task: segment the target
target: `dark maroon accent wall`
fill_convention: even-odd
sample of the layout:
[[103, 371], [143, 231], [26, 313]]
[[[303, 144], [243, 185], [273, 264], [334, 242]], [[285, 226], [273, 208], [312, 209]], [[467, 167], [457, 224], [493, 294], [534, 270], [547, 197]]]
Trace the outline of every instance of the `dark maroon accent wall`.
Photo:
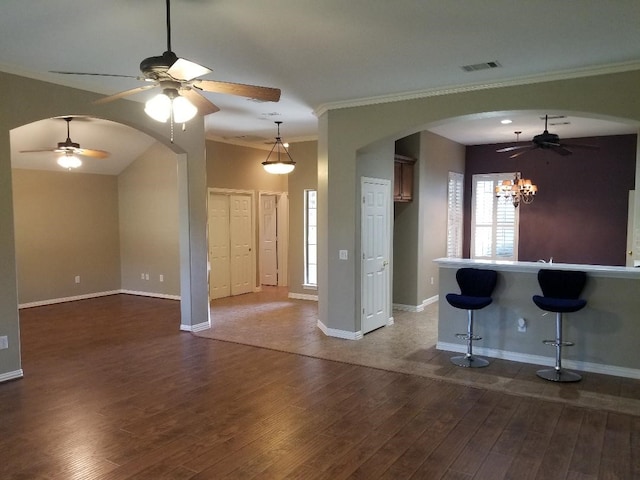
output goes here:
[[466, 150], [465, 185], [465, 214], [464, 251], [468, 258], [470, 249], [471, 189], [472, 176], [479, 173], [522, 172], [523, 178], [529, 178], [537, 185], [539, 190], [533, 203], [520, 206], [520, 225], [518, 261], [533, 261], [553, 257], [554, 262], [583, 264], [626, 265], [628, 192], [634, 189], [637, 139], [635, 134], [572, 139], [563, 139], [563, 143], [597, 145], [599, 150], [573, 149], [573, 155], [561, 156], [549, 150], [535, 149], [515, 159], [509, 159], [510, 153], [497, 153], [496, 150], [514, 143], [470, 146]]

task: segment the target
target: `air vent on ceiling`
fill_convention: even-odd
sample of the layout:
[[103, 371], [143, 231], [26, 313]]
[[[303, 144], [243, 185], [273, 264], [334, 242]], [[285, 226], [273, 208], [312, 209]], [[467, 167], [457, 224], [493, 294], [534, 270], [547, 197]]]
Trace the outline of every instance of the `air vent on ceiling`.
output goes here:
[[461, 67], [464, 71], [469, 72], [488, 69], [497, 68], [501, 67], [501, 64], [497, 61], [492, 61], [488, 62], [470, 65], [466, 65]]

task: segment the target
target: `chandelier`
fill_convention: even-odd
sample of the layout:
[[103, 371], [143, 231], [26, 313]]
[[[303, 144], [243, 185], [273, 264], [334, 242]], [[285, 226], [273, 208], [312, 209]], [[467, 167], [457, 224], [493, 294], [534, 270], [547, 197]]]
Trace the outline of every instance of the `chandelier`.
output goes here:
[[[295, 163], [287, 150], [288, 144], [283, 144], [280, 135], [280, 125], [283, 121], [276, 121], [277, 127], [277, 135], [275, 138], [275, 142], [265, 161], [262, 164], [266, 172], [273, 174], [287, 174], [293, 171], [295, 167]], [[277, 152], [277, 156], [276, 160], [270, 160], [270, 158], [275, 149]], [[286, 154], [286, 158], [281, 159], [281, 153]]]
[[514, 207], [518, 207], [521, 203], [528, 204], [532, 203], [538, 190], [537, 185], [533, 184], [530, 179], [522, 179], [520, 172], [516, 172], [513, 180], [503, 180], [500, 184], [495, 187], [495, 194], [498, 199], [506, 200], [510, 199]]

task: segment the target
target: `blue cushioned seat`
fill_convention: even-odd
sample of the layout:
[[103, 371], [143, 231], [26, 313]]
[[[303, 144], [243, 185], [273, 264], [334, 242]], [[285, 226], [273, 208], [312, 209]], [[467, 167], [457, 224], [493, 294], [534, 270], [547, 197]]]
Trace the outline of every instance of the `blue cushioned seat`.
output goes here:
[[455, 334], [459, 338], [467, 341], [467, 353], [463, 356], [455, 356], [451, 358], [452, 363], [465, 367], [483, 367], [488, 365], [489, 363], [486, 359], [474, 356], [472, 350], [473, 340], [479, 340], [482, 338], [474, 334], [473, 329], [473, 311], [481, 309], [492, 303], [492, 294], [497, 282], [497, 272], [493, 270], [489, 270], [472, 268], [461, 268], [456, 273], [456, 280], [460, 289], [461, 293], [450, 293], [446, 295], [446, 299], [450, 305], [456, 308], [468, 310], [468, 319], [467, 332], [463, 334]]
[[558, 382], [573, 382], [581, 380], [581, 375], [562, 369], [562, 348], [566, 346], [573, 346], [572, 342], [563, 341], [563, 313], [572, 313], [583, 309], [588, 302], [584, 299], [579, 298], [586, 284], [587, 276], [584, 271], [574, 271], [550, 269], [543, 269], [538, 272], [538, 281], [544, 295], [536, 295], [532, 297], [534, 303], [542, 310], [556, 313], [556, 338], [552, 340], [544, 340], [543, 343], [556, 347], [556, 360], [554, 369], [543, 369], [538, 371], [537, 375], [545, 379]]

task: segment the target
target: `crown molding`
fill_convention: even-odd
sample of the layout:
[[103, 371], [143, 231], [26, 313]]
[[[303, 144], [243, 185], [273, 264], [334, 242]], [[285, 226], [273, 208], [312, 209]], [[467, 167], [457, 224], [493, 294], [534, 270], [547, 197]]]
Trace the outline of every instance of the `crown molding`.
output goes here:
[[577, 69], [520, 77], [489, 83], [476, 83], [444, 88], [437, 88], [379, 96], [321, 104], [314, 112], [317, 118], [330, 110], [358, 107], [395, 102], [460, 93], [490, 89], [523, 85], [601, 75], [625, 72], [640, 69], [640, 61], [627, 62]]

